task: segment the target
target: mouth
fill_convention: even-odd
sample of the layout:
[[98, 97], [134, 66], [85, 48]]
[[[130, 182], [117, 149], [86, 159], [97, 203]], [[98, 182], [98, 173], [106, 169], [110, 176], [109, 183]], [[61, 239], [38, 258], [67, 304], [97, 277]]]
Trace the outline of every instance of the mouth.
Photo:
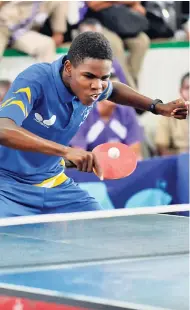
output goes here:
[[102, 94], [100, 93], [98, 94], [94, 94], [90, 95], [90, 98], [94, 101], [98, 99], [98, 97]]

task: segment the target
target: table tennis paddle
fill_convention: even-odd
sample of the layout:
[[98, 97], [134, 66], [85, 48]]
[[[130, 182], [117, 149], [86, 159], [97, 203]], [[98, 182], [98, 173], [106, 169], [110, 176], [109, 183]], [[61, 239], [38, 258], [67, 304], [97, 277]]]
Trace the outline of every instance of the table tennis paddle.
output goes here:
[[[111, 143], [107, 143], [101, 144], [94, 148], [92, 152], [95, 154], [102, 169], [104, 179], [120, 179], [128, 176], [133, 173], [137, 165], [137, 159], [136, 155], [130, 147], [124, 144], [117, 142], [109, 142]], [[72, 168], [76, 167], [72, 162], [65, 160], [65, 164], [67, 168]], [[96, 174], [95, 170], [94, 173]]]

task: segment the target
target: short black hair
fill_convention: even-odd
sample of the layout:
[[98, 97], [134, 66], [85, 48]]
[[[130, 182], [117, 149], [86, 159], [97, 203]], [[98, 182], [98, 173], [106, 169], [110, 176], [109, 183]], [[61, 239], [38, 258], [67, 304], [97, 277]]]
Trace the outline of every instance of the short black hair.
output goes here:
[[103, 34], [96, 32], [92, 32], [88, 31], [90, 32], [85, 32], [78, 35], [73, 41], [68, 52], [67, 58], [72, 64], [75, 67], [84, 61], [85, 58], [90, 58], [106, 60], [113, 60], [113, 54], [110, 43], [109, 42]]
[[188, 72], [182, 76], [181, 80], [180, 87], [183, 87], [184, 81], [188, 78], [190, 77], [190, 73]]
[[80, 25], [103, 25], [99, 22], [100, 21], [94, 18], [87, 18], [83, 20], [82, 20], [79, 25], [80, 28]]

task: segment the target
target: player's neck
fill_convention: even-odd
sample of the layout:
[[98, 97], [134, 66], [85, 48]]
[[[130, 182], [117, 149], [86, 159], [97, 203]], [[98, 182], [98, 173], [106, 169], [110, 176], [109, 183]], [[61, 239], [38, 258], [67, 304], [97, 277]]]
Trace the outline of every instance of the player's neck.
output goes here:
[[68, 90], [71, 94], [75, 95], [72, 90], [71, 90], [69, 81], [69, 77], [64, 74], [64, 70], [62, 70], [61, 74], [61, 78], [64, 85]]

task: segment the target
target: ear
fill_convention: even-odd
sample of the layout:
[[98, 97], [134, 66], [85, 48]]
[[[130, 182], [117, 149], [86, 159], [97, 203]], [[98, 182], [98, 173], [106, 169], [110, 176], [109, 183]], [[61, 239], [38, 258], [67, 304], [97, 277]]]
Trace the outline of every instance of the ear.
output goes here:
[[64, 70], [69, 77], [71, 76], [72, 66], [71, 62], [68, 60], [66, 60], [64, 64]]

